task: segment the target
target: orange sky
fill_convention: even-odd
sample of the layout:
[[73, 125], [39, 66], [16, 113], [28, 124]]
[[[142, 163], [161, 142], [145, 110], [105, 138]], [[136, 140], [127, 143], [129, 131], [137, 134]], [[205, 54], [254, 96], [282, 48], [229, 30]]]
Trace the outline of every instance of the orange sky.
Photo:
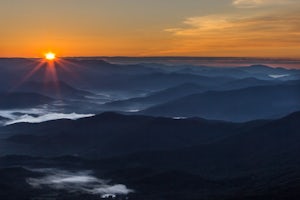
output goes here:
[[39, 57], [48, 51], [53, 51], [59, 56], [226, 56], [237, 57], [241, 56], [258, 57], [300, 57], [300, 1], [296, 0], [181, 0], [78, 0], [8, 0], [0, 2], [0, 57]]

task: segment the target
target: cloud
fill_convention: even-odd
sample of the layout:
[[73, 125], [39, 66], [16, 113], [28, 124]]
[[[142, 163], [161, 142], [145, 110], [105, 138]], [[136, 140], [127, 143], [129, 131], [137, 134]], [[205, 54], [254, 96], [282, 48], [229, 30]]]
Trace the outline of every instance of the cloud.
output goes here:
[[83, 114], [71, 113], [67, 114], [63, 113], [48, 113], [46, 114], [45, 114], [37, 116], [33, 116], [29, 114], [27, 114], [15, 117], [15, 118], [5, 123], [5, 125], [8, 125], [22, 122], [33, 123], [38, 123], [46, 121], [61, 119], [71, 119], [73, 120], [81, 118], [94, 116], [94, 114]]
[[19, 114], [21, 113], [25, 113], [31, 115], [38, 115], [47, 114], [45, 113], [49, 112], [44, 109], [36, 108], [32, 108], [30, 109], [18, 109], [4, 110], [0, 110], [0, 115], [7, 118], [11, 119], [15, 119], [18, 118]]
[[205, 36], [208, 34], [212, 35], [216, 35], [220, 33], [225, 34], [230, 33], [232, 36], [244, 34], [248, 34], [249, 35], [254, 33], [258, 34], [265, 33], [274, 33], [268, 36], [276, 35], [276, 32], [285, 33], [300, 33], [300, 15], [297, 13], [275, 13], [273, 14], [263, 15], [257, 16], [247, 17], [240, 15], [213, 15], [194, 17], [190, 17], [184, 20], [183, 23], [185, 27], [183, 28], [173, 28], [164, 30], [179, 36]]
[[293, 0], [234, 0], [232, 4], [237, 7], [240, 8], [253, 8], [266, 6], [275, 5], [285, 5], [290, 4], [294, 2]]
[[213, 15], [208, 15], [210, 16], [190, 17], [186, 19], [185, 19], [183, 23], [186, 27], [187, 28], [175, 28], [165, 29], [165, 31], [173, 33], [176, 35], [183, 36], [192, 36], [197, 35], [201, 32], [202, 33], [204, 33], [208, 31], [215, 31], [223, 29], [229, 28], [233, 25], [232, 24], [229, 19], [231, 19], [227, 16]]
[[290, 76], [289, 74], [272, 74], [274, 75], [269, 75], [269, 77], [276, 79], [282, 78]]
[[242, 14], [233, 14], [213, 15], [189, 17], [184, 20], [181, 27], [173, 27], [164, 30], [174, 35], [173, 36], [178, 40], [176, 46], [174, 46], [173, 51], [179, 54], [185, 52], [195, 53], [197, 55], [204, 53], [206, 56], [211, 54], [215, 56], [220, 52], [220, 56], [229, 56], [238, 54], [244, 56], [260, 55], [263, 56], [284, 56], [295, 57], [299, 56], [300, 34], [300, 16], [299, 12], [290, 11], [288, 12], [277, 12], [260, 15], [255, 14], [246, 16]]
[[65, 190], [69, 192], [78, 192], [90, 194], [101, 195], [104, 197], [119, 195], [126, 195], [135, 191], [128, 189], [124, 184], [109, 184], [109, 181], [103, 180], [96, 177], [92, 175], [92, 171], [82, 171], [72, 172], [64, 170], [54, 169], [36, 169], [31, 171], [37, 171], [45, 174], [45, 176], [38, 178], [28, 178], [27, 180], [28, 184], [37, 189], [45, 187], [49, 187], [53, 189], [60, 190]]

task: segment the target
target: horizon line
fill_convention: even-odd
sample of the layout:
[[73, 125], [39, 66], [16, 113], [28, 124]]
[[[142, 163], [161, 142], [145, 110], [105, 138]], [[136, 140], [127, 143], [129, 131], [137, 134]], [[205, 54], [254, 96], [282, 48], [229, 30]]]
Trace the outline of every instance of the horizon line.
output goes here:
[[[268, 57], [264, 56], [260, 57], [252, 56], [119, 56], [115, 55], [117, 56], [57, 56], [57, 58], [66, 58], [64, 59], [73, 58], [131, 58], [138, 59], [136, 58], [145, 59], [157, 59], [161, 58], [182, 59], [229, 59], [258, 59], [267, 60], [265, 59], [274, 60], [300, 60], [300, 57]], [[7, 56], [1, 57], [0, 55], [0, 59], [40, 59], [44, 57], [35, 57], [15, 56]]]

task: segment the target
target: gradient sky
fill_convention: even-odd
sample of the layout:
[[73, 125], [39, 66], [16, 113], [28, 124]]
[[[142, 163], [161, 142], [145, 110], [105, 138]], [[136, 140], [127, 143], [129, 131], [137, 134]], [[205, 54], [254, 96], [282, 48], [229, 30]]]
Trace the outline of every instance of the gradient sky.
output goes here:
[[300, 58], [300, 0], [0, 0], [0, 57], [38, 57], [50, 50], [61, 56], [232, 56], [237, 57], [241, 56], [260, 57], [295, 57]]

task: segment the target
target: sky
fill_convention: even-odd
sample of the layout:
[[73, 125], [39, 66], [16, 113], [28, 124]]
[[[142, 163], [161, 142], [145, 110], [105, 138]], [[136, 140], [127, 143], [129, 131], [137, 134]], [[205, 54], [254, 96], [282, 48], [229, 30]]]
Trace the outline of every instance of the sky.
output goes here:
[[279, 57], [300, 58], [300, 0], [0, 0], [0, 57], [39, 57], [48, 51], [53, 51], [59, 56], [198, 56], [237, 57]]

